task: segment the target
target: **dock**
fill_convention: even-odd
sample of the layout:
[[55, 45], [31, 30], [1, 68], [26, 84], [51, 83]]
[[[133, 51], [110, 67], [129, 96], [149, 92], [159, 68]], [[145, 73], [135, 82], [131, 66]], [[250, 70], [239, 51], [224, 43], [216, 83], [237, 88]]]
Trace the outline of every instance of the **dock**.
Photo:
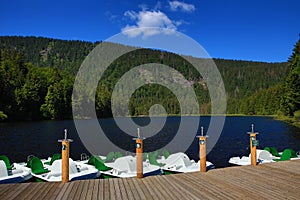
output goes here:
[[0, 185], [0, 199], [4, 200], [9, 199], [89, 199], [156, 199], [238, 199], [299, 199], [300, 195], [300, 160], [294, 160], [292, 161], [284, 161], [275, 163], [263, 164], [256, 166], [243, 166], [223, 168], [211, 170], [207, 172], [199, 172], [180, 174], [145, 177], [141, 179], [133, 178], [129, 178], [123, 179], [119, 178], [109, 179], [100, 179], [76, 181], [65, 183], [32, 183], [4, 184]]

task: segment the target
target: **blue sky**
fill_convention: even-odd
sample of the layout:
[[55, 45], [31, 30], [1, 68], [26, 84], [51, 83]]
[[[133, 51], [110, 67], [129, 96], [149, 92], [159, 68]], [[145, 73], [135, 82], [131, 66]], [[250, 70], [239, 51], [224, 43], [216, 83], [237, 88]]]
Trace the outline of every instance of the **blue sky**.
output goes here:
[[[218, 58], [274, 62], [286, 61], [291, 54], [294, 45], [298, 40], [300, 32], [300, 1], [296, 0], [174, 0], [162, 0], [158, 1], [152, 0], [112, 0], [108, 1], [92, 0], [54, 0], [50, 1], [32, 0], [5, 0], [0, 3], [0, 35], [41, 36], [69, 40], [73, 39], [89, 41], [97, 41], [104, 40], [127, 29], [151, 26], [156, 26], [180, 32], [192, 38], [204, 47], [211, 57]], [[139, 36], [154, 34], [150, 32], [140, 32]], [[127, 35], [133, 37], [135, 35]]]

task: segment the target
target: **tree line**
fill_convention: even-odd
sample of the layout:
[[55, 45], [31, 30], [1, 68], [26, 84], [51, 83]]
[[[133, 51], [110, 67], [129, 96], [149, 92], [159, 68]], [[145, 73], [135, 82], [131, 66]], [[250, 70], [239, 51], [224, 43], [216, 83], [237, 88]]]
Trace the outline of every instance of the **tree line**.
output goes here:
[[[73, 86], [76, 74], [82, 62], [91, 50], [101, 42], [68, 41], [45, 38], [27, 37], [0, 37], [0, 119], [13, 120], [65, 119], [72, 118], [72, 98]], [[264, 115], [277, 114], [294, 115], [295, 111], [299, 110], [299, 73], [299, 41], [298, 41], [290, 58], [287, 63], [271, 63], [233, 60], [214, 59], [224, 82], [227, 98], [227, 114], [255, 114]], [[108, 68], [99, 82], [95, 98], [95, 106], [98, 117], [112, 117], [111, 106], [111, 96], [116, 83], [128, 71], [139, 65], [149, 63], [160, 63], [171, 67], [180, 72], [186, 80], [183, 84], [190, 84], [196, 94], [202, 114], [210, 114], [210, 96], [204, 79], [191, 64], [177, 55], [172, 53], [148, 49], [140, 49], [124, 55], [114, 61]], [[157, 104], [163, 105], [168, 114], [181, 114], [180, 106], [176, 96], [165, 87], [151, 82], [137, 89], [130, 98], [129, 107], [129, 114], [133, 116], [142, 115], [148, 115], [149, 109], [152, 105]], [[146, 77], [148, 72], [144, 70], [138, 72]], [[149, 81], [152, 78], [148, 76]]]

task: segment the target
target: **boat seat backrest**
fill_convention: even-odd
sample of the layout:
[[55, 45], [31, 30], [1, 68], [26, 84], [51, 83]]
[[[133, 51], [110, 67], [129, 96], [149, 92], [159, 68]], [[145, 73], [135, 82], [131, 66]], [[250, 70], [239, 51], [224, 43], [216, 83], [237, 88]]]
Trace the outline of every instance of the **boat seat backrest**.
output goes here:
[[122, 157], [124, 155], [120, 152], [115, 152], [114, 157], [116, 159]]
[[270, 152], [273, 156], [280, 157], [280, 155], [276, 148], [274, 147], [270, 147]]
[[105, 162], [112, 162], [114, 160], [115, 154], [114, 152], [109, 152], [106, 157]]
[[173, 153], [175, 154], [171, 154], [165, 161], [166, 163], [171, 164], [172, 164], [177, 161], [180, 157], [181, 153]]
[[69, 165], [69, 173], [72, 174], [78, 173], [78, 170], [75, 162], [71, 159], [70, 158]]
[[42, 161], [37, 157], [33, 157], [30, 161], [30, 167], [32, 171], [32, 173], [37, 174], [41, 174], [49, 172], [48, 170], [44, 168]]
[[166, 160], [170, 155], [170, 152], [169, 151], [165, 149], [163, 152], [163, 156], [165, 157]]
[[280, 158], [280, 160], [291, 160], [289, 159], [293, 158], [297, 157], [296, 153], [291, 149], [285, 149], [282, 154]]
[[8, 173], [6, 165], [4, 161], [2, 160], [0, 160], [0, 178], [5, 177], [9, 176], [8, 175]]
[[134, 157], [130, 156], [125, 156], [120, 158], [119, 158], [115, 160], [115, 165], [116, 167], [117, 165], [118, 169], [122, 169], [122, 170], [130, 172], [135, 172], [136, 170], [136, 159]]
[[258, 159], [265, 160], [272, 160], [274, 157], [271, 153], [265, 150], [263, 150], [259, 152], [258, 155]]
[[158, 162], [156, 157], [155, 154], [151, 153], [150, 154], [149, 152], [148, 157], [150, 164], [158, 166], [163, 166], [163, 164]]
[[[52, 164], [50, 168], [50, 171], [54, 173], [54, 172], [58, 173], [62, 173], [62, 160], [60, 159], [56, 160], [52, 163]], [[69, 172], [70, 174], [74, 174], [78, 172], [76, 165], [76, 164], [70, 157], [69, 159]]]
[[187, 167], [191, 165], [192, 164], [189, 158], [185, 153], [180, 152], [178, 153], [172, 154], [167, 158], [165, 162], [168, 164], [172, 165], [175, 164], [178, 166], [181, 165]]
[[10, 170], [12, 169], [10, 162], [7, 156], [5, 155], [0, 155], [0, 160], [3, 160], [5, 162], [6, 166], [7, 169]]
[[192, 164], [188, 156], [186, 155], [185, 154], [182, 158], [183, 164], [184, 162], [185, 167], [189, 167], [191, 164], [192, 166]]
[[135, 172], [136, 170], [136, 159], [134, 158], [132, 158], [128, 160], [128, 165], [130, 173], [131, 172]]
[[60, 153], [56, 153], [55, 155], [54, 153], [50, 161], [45, 163], [45, 164], [52, 165], [55, 160], [62, 159], [62, 155]]

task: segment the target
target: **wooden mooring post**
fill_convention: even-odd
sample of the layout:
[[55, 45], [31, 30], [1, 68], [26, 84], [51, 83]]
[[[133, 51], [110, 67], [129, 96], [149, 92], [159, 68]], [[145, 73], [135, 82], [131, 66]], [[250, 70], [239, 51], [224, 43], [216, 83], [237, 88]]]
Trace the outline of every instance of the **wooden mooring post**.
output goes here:
[[144, 138], [141, 138], [140, 135], [140, 130], [138, 127], [137, 131], [138, 133], [138, 137], [132, 139], [136, 141], [136, 177], [139, 178], [143, 178], [143, 142]]
[[201, 135], [196, 137], [200, 138], [199, 139], [199, 149], [200, 165], [200, 172], [206, 172], [206, 138], [209, 136], [204, 136], [203, 126], [202, 128], [201, 126]]
[[70, 146], [70, 142], [74, 141], [71, 139], [67, 139], [67, 129], [65, 129], [64, 136], [65, 136], [64, 139], [60, 140], [57, 141], [62, 143], [62, 183], [70, 182], [69, 181], [69, 160]]
[[251, 127], [252, 131], [247, 133], [250, 135], [250, 146], [251, 160], [251, 164], [252, 166], [256, 166], [257, 164], [257, 159], [256, 146], [260, 145], [259, 144], [259, 142], [260, 141], [256, 140], [256, 135], [260, 133], [256, 132], [254, 132], [254, 124], [252, 124]]

